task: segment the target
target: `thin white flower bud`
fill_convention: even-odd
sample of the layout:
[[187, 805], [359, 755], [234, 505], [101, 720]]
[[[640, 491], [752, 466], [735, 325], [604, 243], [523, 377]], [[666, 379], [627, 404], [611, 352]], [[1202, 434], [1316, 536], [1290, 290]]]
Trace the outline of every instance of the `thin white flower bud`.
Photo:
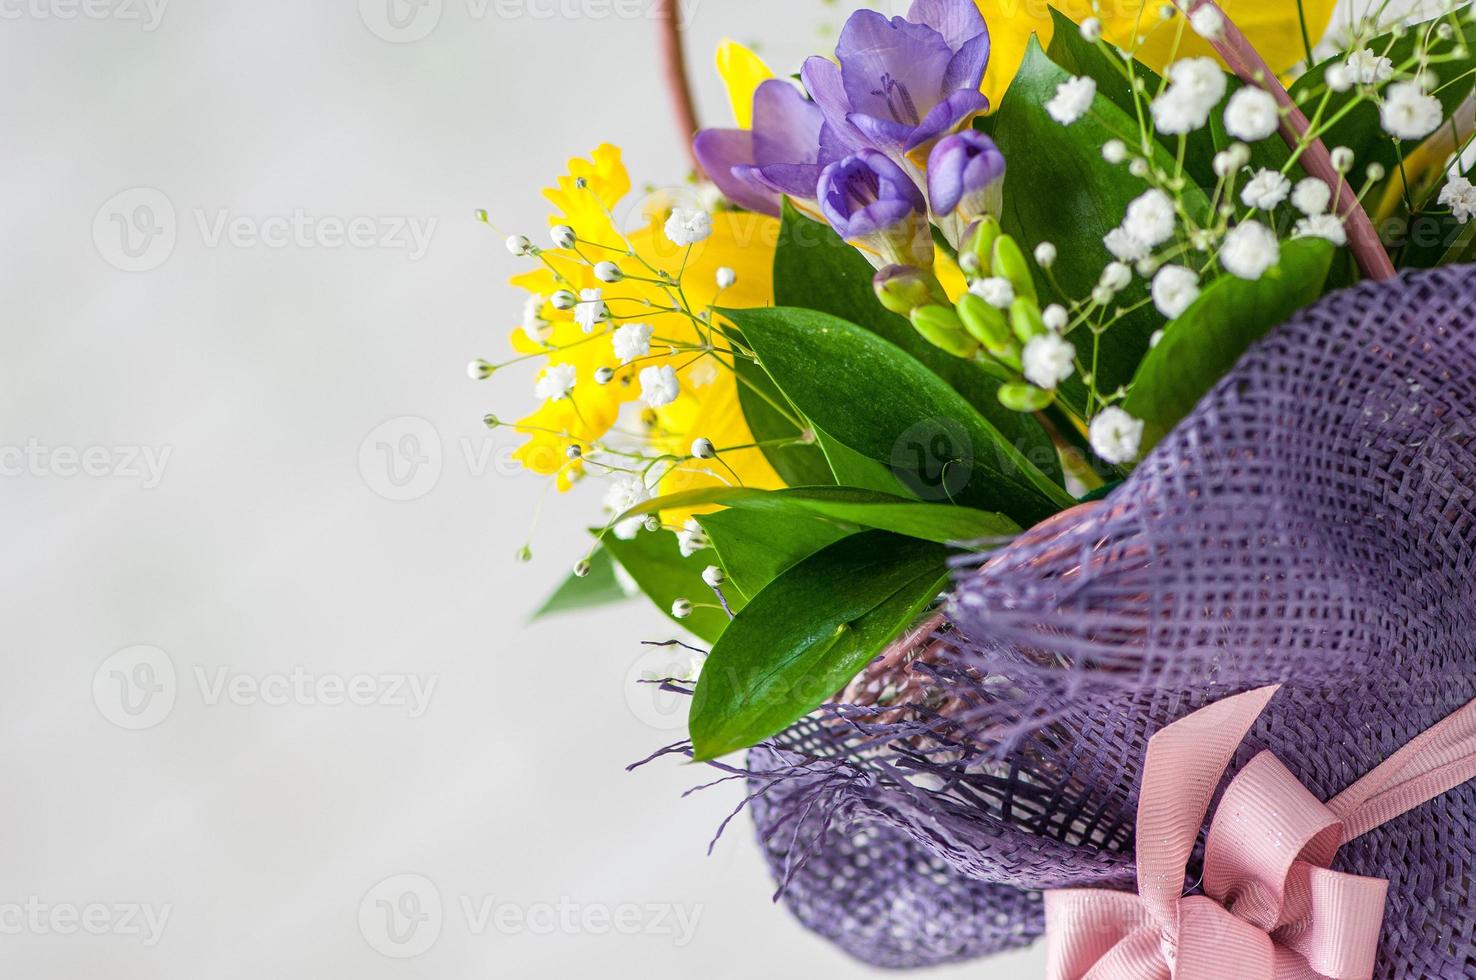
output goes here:
[[550, 232], [550, 238], [556, 248], [565, 249], [573, 249], [578, 239], [573, 228], [567, 225], [559, 225], [552, 228]]
[[714, 565], [710, 565], [703, 571], [702, 576], [703, 580], [709, 587], [716, 588], [720, 587], [727, 579], [725, 572], [718, 566]]
[[559, 290], [553, 294], [550, 301], [554, 308], [563, 311], [567, 311], [572, 309], [580, 302], [573, 292], [566, 290]]
[[1102, 153], [1104, 160], [1111, 164], [1117, 165], [1123, 163], [1127, 158], [1128, 153], [1126, 144], [1121, 139], [1111, 139], [1103, 146]]
[[1345, 174], [1351, 171], [1354, 164], [1354, 152], [1351, 148], [1344, 146], [1339, 146], [1332, 149], [1330, 153], [1331, 162], [1336, 170], [1341, 174]]
[[693, 613], [693, 605], [688, 599], [678, 598], [673, 604], [671, 608], [671, 613], [673, 617], [680, 620], [688, 618]]
[[1102, 24], [1101, 20], [1095, 17], [1090, 17], [1082, 21], [1080, 25], [1080, 33], [1082, 38], [1090, 43], [1094, 43], [1101, 39], [1102, 33]]
[[604, 385], [609, 383], [613, 380], [615, 373], [614, 369], [607, 367], [600, 367], [595, 371], [594, 378], [597, 384]]
[[698, 438], [691, 444], [691, 455], [695, 458], [705, 460], [710, 460], [716, 458], [717, 454], [713, 444], [708, 438]]
[[482, 381], [489, 379], [494, 374], [496, 366], [482, 359], [478, 359], [470, 362], [467, 369], [469, 377], [473, 380]]
[[720, 289], [728, 289], [735, 285], [737, 281], [737, 274], [732, 268], [726, 267], [722, 267], [717, 270], [716, 277], [716, 282]]
[[1034, 248], [1034, 256], [1037, 263], [1042, 269], [1050, 269], [1054, 264], [1058, 255], [1056, 247], [1052, 242], [1041, 242]]
[[595, 266], [594, 273], [597, 279], [605, 283], [617, 283], [625, 278], [624, 274], [614, 262], [608, 261], [602, 261]]
[[528, 255], [532, 250], [532, 242], [525, 236], [515, 235], [506, 238], [506, 246], [508, 250], [512, 255], [520, 257]]
[[584, 578], [588, 576], [592, 569], [592, 563], [588, 560], [581, 560], [574, 566], [573, 573], [577, 578]]

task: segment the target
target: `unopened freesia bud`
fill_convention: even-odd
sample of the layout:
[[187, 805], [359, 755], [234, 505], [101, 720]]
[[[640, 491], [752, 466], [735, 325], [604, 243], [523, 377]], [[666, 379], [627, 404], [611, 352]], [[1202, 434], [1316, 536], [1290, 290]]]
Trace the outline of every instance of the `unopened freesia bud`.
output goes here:
[[929, 201], [934, 214], [944, 218], [957, 212], [966, 222], [985, 215], [998, 216], [1003, 208], [1003, 186], [1006, 166], [1004, 156], [988, 136], [974, 130], [967, 130], [943, 137], [930, 153], [927, 171]]
[[979, 345], [966, 333], [962, 322], [954, 310], [941, 305], [931, 305], [912, 310], [911, 321], [918, 333], [935, 346], [957, 357], [968, 358], [977, 352]]
[[1024, 382], [1013, 382], [1002, 385], [998, 391], [998, 399], [1005, 407], [1018, 412], [1037, 412], [1047, 407], [1054, 401], [1054, 393]]
[[942, 291], [933, 276], [915, 267], [894, 265], [883, 268], [873, 278], [873, 286], [878, 299], [887, 310], [902, 316], [910, 316], [913, 310], [919, 307], [940, 302]]

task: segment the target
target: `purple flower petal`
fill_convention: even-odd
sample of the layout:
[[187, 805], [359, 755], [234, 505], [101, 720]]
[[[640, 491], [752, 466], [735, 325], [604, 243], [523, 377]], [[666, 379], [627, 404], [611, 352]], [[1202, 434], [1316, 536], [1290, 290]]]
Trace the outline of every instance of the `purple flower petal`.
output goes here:
[[952, 51], [958, 52], [964, 44], [982, 35], [988, 37], [987, 25], [973, 0], [915, 0], [907, 16], [910, 21], [928, 26], [941, 35]]
[[759, 86], [754, 96], [753, 139], [754, 161], [761, 167], [779, 164], [817, 164], [821, 129], [824, 123], [824, 114], [818, 106], [810, 101], [790, 82], [772, 78]]
[[987, 66], [990, 53], [990, 40], [987, 33], [969, 40], [961, 47], [950, 62], [944, 78], [943, 93], [951, 93], [960, 89], [974, 91], [979, 91]]
[[864, 150], [859, 153], [825, 167], [818, 185], [819, 201], [822, 212], [835, 230], [844, 238], [853, 240], [886, 233], [912, 216], [925, 212], [926, 203], [921, 193], [908, 175], [882, 153], [874, 150]]
[[817, 195], [817, 184], [823, 168], [817, 164], [777, 164], [756, 168], [755, 177], [763, 184], [783, 194], [804, 200], [814, 200]]
[[843, 30], [836, 50], [845, 91], [852, 111], [911, 127], [919, 124], [943, 94], [943, 81], [954, 53], [942, 36], [932, 28], [897, 18], [889, 20], [875, 11], [859, 10], [849, 18]]
[[770, 188], [753, 178], [750, 173], [754, 164], [752, 135], [749, 131], [712, 129], [699, 132], [694, 139], [694, 151], [703, 169], [723, 193], [736, 204], [753, 211], [778, 216], [781, 212], [779, 196]]
[[945, 216], [954, 212], [968, 194], [981, 194], [998, 185], [1005, 175], [1006, 161], [996, 144], [985, 134], [967, 130], [942, 138], [933, 149], [928, 161], [927, 173], [930, 204], [935, 214]]
[[937, 105], [911, 134], [903, 149], [908, 152], [925, 145], [950, 131], [970, 115], [987, 110], [990, 101], [978, 91], [959, 90]]
[[900, 150], [909, 142], [915, 127], [860, 113], [852, 113], [847, 118], [847, 122], [862, 135], [870, 146], [883, 150]]

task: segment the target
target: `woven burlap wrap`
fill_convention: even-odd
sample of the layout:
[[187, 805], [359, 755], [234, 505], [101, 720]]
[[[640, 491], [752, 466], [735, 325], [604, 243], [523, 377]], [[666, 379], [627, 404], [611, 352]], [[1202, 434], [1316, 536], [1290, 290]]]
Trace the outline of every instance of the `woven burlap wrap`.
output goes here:
[[[749, 755], [753, 814], [785, 903], [801, 921], [867, 963], [901, 968], [961, 960], [1028, 944], [1042, 932], [1040, 890], [1070, 885], [1133, 886], [1133, 819], [1141, 763], [1150, 734], [1211, 700], [1270, 683], [1286, 684], [1248, 738], [1231, 772], [1262, 748], [1272, 749], [1308, 788], [1326, 800], [1476, 693], [1476, 271], [1454, 266], [1339, 292], [1262, 339], [1106, 501], [1071, 512], [960, 572], [943, 624], [904, 656], [873, 667], [834, 704]], [[1379, 977], [1476, 977], [1476, 785], [1468, 784], [1347, 845], [1334, 867], [1390, 880]]]

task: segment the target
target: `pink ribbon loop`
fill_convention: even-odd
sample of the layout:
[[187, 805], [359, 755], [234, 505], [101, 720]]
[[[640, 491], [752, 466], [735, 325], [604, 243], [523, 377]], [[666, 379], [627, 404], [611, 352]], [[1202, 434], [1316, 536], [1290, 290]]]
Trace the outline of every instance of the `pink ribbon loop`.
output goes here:
[[1470, 703], [1415, 739], [1331, 802], [1319, 802], [1271, 752], [1259, 753], [1229, 784], [1213, 817], [1205, 844], [1203, 895], [1184, 896], [1186, 868], [1215, 791], [1238, 746], [1278, 689], [1272, 686], [1218, 701], [1162, 729], [1149, 742], [1138, 811], [1137, 835], [1138, 893], [1088, 889], [1057, 890], [1045, 894], [1048, 970], [1051, 980], [1318, 980], [1368, 980], [1374, 973], [1388, 882], [1330, 870], [1340, 845], [1476, 777], [1476, 702]]

